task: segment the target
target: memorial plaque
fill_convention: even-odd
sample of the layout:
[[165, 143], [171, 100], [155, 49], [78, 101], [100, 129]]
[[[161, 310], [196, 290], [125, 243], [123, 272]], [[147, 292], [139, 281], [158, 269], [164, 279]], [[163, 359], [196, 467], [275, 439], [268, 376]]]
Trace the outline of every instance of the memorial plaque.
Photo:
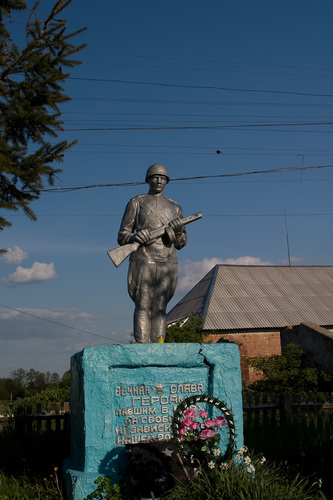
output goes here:
[[108, 475], [116, 480], [129, 478], [129, 465], [125, 447], [168, 440], [172, 437], [171, 426], [174, 410], [185, 397], [196, 395], [209, 394], [223, 401], [233, 413], [236, 431], [236, 447], [241, 448], [243, 441], [241, 382], [239, 352], [236, 344], [134, 344], [86, 348], [72, 358], [71, 405], [71, 455], [65, 466], [70, 479], [69, 498], [81, 500], [94, 489], [93, 480], [102, 475]]

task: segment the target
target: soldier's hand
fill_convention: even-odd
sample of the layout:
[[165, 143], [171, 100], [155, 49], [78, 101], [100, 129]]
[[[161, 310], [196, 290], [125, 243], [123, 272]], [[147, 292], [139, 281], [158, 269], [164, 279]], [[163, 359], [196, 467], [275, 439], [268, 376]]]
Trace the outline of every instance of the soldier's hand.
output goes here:
[[134, 235], [134, 242], [137, 242], [141, 244], [139, 245], [143, 245], [150, 241], [151, 239], [149, 230], [145, 229], [143, 229], [139, 231]]
[[184, 228], [184, 226], [181, 222], [181, 219], [179, 218], [177, 218], [173, 220], [169, 223], [169, 226], [174, 230], [175, 234], [183, 233], [182, 232]]

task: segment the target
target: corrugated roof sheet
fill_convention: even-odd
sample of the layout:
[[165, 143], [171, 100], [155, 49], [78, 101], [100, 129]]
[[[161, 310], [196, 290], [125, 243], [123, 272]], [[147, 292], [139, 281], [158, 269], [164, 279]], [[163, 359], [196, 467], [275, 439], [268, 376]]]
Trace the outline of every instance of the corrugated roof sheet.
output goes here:
[[239, 266], [217, 265], [168, 313], [167, 320], [169, 324], [183, 318], [190, 314], [201, 314], [204, 321], [204, 330], [223, 330], [273, 328], [279, 328], [289, 325], [296, 325], [302, 322], [311, 322], [321, 326], [333, 326], [333, 266]]

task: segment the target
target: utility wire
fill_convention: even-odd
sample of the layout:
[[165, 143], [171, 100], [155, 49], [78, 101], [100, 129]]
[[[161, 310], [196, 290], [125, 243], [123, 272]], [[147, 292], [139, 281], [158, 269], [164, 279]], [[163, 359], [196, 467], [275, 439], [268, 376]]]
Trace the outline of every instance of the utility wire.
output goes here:
[[[228, 73], [245, 74], [268, 75], [276, 76], [277, 75], [292, 76], [312, 78], [333, 78], [332, 74], [295, 73], [287, 72], [262, 70], [262, 71], [257, 70], [235, 69], [225, 68], [217, 67], [219, 68], [210, 67], [180, 66], [168, 65], [146, 64], [123, 62], [115, 62], [111, 61], [103, 62], [92, 61], [86, 60], [85, 63], [103, 66], [107, 64], [112, 66], [136, 68], [138, 67], [143, 68], [152, 68], [156, 71], [158, 69], [171, 69], [185, 71], [189, 71], [219, 73], [227, 74]], [[326, 71], [330, 71], [328, 68]]]
[[[78, 151], [76, 150], [70, 150], [65, 154], [93, 154], [124, 155], [139, 155], [141, 154], [148, 155], [156, 154], [156, 151], [147, 150], [135, 151], [130, 151], [126, 150], [120, 151], [107, 151], [85, 150]], [[233, 153], [231, 152], [224, 152], [223, 154], [226, 156], [280, 156], [292, 156], [297, 153], [269, 153], [237, 152]], [[203, 156], [214, 156], [217, 154], [214, 152], [196, 152], [190, 151], [186, 152], [174, 151], [163, 151], [163, 149], [158, 151], [158, 154], [162, 155], [172, 155], [187, 156], [192, 155]], [[327, 156], [327, 154], [333, 154], [331, 151], [329, 153], [325, 152], [318, 152], [308, 153], [307, 156]]]
[[[263, 170], [259, 171], [243, 172], [225, 174], [213, 175], [206, 175], [186, 177], [175, 178], [171, 178], [169, 182], [190, 180], [207, 179], [220, 178], [235, 177], [252, 175], [277, 173], [295, 171], [314, 170], [312, 169], [332, 168], [333, 165], [316, 165], [318, 166], [298, 167], [292, 167], [272, 169]], [[140, 185], [144, 185], [146, 181], [131, 181], [133, 182], [117, 183], [97, 184], [82, 186], [60, 187], [43, 189], [42, 192], [68, 192], [87, 189], [107, 187], [123, 187]]]
[[151, 82], [135, 81], [112, 79], [84, 78], [76, 77], [70, 77], [71, 80], [102, 82], [118, 83], [134, 85], [153, 86], [172, 88], [197, 89], [212, 90], [224, 91], [239, 92], [262, 93], [276, 94], [291, 95], [308, 96], [313, 97], [328, 97], [332, 98], [333, 94], [322, 94], [314, 93], [298, 92], [279, 90], [250, 89], [244, 88], [221, 87], [213, 86], [187, 85], [166, 83], [162, 82]]
[[301, 123], [276, 123], [248, 124], [226, 125], [197, 126], [162, 126], [140, 127], [141, 126], [133, 127], [102, 127], [80, 128], [64, 128], [64, 132], [92, 131], [116, 131], [155, 130], [220, 130], [241, 129], [265, 127], [281, 127], [304, 126], [316, 126], [333, 125], [333, 122], [305, 122]]
[[[257, 115], [253, 114], [230, 114], [220, 113], [216, 114], [208, 113], [161, 113], [134, 112], [112, 111], [63, 111], [61, 115], [71, 115], [72, 119], [66, 119], [66, 124], [70, 121], [90, 121], [92, 122], [97, 120], [102, 121], [109, 121], [105, 118], [101, 119], [98, 118], [94, 119], [89, 118], [90, 115], [105, 116], [117, 116], [124, 117], [122, 116], [137, 117], [162, 117], [201, 118], [219, 118], [217, 119], [226, 118], [241, 119], [254, 118], [267, 118], [267, 115], [263, 114]], [[301, 120], [302, 119], [313, 119], [313, 116], [297, 116], [293, 115], [293, 119]], [[275, 119], [286, 119], [290, 118], [290, 115], [283, 115], [279, 114], [274, 116]], [[75, 115], [84, 115], [89, 117], [85, 119], [79, 118], [74, 118]], [[315, 118], [323, 120], [327, 117], [318, 116]], [[269, 116], [272, 116], [271, 112]]]
[[72, 101], [96, 102], [139, 103], [144, 103], [165, 104], [198, 105], [233, 106], [269, 107], [277, 107], [281, 108], [286, 107], [288, 108], [293, 107], [304, 108], [308, 107], [315, 108], [325, 108], [325, 109], [333, 107], [333, 104], [323, 103], [324, 104], [312, 103], [284, 103], [286, 102], [278, 103], [266, 102], [262, 103], [258, 102], [238, 101], [216, 101], [208, 100], [162, 99], [151, 99], [139, 98], [141, 99], [125, 98], [99, 97], [90, 97], [73, 97]]
[[108, 337], [85, 330], [70, 326], [65, 324], [36, 315], [17, 309], [1, 304], [0, 305], [1, 307], [17, 312], [21, 314], [24, 314], [34, 318], [38, 319], [70, 329], [83, 333], [84, 333], [116, 342], [117, 344], [122, 343], [118, 341], [118, 340], [111, 337]]
[[284, 68], [315, 70], [333, 71], [333, 68], [324, 67], [308, 66], [283, 65], [275, 64], [254, 63], [241, 61], [240, 62], [234, 61], [214, 60], [186, 58], [180, 58], [157, 56], [150, 55], [126, 54], [121, 53], [121, 54], [107, 52], [103, 52], [91, 51], [87, 50], [86, 53], [96, 56], [97, 55], [107, 56], [108, 60], [111, 57], [130, 57], [140, 59], [156, 59], [160, 60], [185, 62], [183, 61], [196, 62], [211, 63], [224, 64], [236, 66], [254, 66], [261, 67]]
[[[197, 150], [206, 150], [210, 151], [214, 148], [207, 146], [196, 146], [174, 145], [148, 144], [136, 143], [132, 144], [124, 143], [91, 143], [81, 142], [75, 146], [77, 147], [82, 146], [96, 146], [119, 147], [142, 147], [163, 148], [167, 148]], [[247, 151], [284, 151], [292, 153], [299, 154], [300, 149], [283, 148], [277, 148], [271, 147], [272, 148], [259, 147], [227, 147], [223, 146], [219, 148], [224, 152], [228, 150], [233, 151], [240, 151], [238, 150]], [[333, 147], [330, 149], [307, 149], [301, 148], [302, 153], [326, 153], [333, 154]]]
[[[85, 217], [114, 217], [121, 218], [123, 214], [103, 214], [99, 213], [91, 214], [93, 213], [77, 214], [73, 214], [69, 213], [65, 214], [54, 214], [50, 213], [48, 214], [36, 214], [37, 218], [46, 217]], [[221, 214], [215, 213], [210, 213], [208, 214], [204, 213], [205, 218], [210, 217], [266, 217], [264, 218], [273, 217], [281, 217], [284, 215], [280, 213], [262, 214], [240, 213], [239, 214], [225, 213]], [[324, 213], [288, 213], [288, 217], [310, 217], [333, 216], [333, 212], [328, 212]], [[15, 214], [11, 217], [27, 217], [23, 214]]]

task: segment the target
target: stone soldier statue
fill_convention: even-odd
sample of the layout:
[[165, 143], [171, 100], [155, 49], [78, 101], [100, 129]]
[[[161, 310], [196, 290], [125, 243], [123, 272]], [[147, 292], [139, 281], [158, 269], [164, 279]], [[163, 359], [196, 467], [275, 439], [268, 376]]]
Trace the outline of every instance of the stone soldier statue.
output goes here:
[[[169, 181], [169, 175], [166, 167], [160, 164], [153, 164], [148, 168], [145, 181], [150, 185], [148, 194], [139, 195], [130, 200], [125, 210], [118, 236], [119, 246], [135, 242], [141, 243], [139, 248], [131, 255], [128, 274], [128, 288], [129, 294], [135, 304], [134, 321], [134, 338], [137, 343], [159, 342], [159, 338], [165, 338], [166, 328], [166, 308], [176, 289], [178, 274], [176, 249], [181, 249], [186, 245], [187, 241], [186, 231], [180, 220], [183, 216], [181, 207], [163, 194], [164, 188]], [[151, 231], [165, 225], [169, 225], [163, 237], [152, 239], [150, 235]]]

